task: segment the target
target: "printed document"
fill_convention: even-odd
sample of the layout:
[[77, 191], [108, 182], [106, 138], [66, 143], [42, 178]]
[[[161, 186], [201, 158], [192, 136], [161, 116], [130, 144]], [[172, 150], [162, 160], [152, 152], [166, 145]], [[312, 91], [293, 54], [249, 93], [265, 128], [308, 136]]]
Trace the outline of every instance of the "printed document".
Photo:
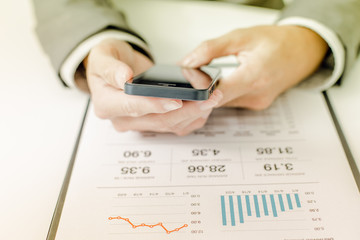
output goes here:
[[198, 240], [243, 239], [291, 240], [306, 239], [339, 239], [354, 240], [360, 237], [360, 195], [334, 123], [322, 94], [298, 90], [291, 90], [279, 97], [269, 109], [262, 111], [252, 111], [241, 109], [218, 109], [213, 112], [206, 126], [185, 137], [168, 134], [129, 132], [119, 133], [114, 130], [110, 122], [95, 118], [91, 103], [88, 111], [64, 203], [61, 213], [55, 239], [60, 240], [113, 240], [117, 239], [134, 240]]

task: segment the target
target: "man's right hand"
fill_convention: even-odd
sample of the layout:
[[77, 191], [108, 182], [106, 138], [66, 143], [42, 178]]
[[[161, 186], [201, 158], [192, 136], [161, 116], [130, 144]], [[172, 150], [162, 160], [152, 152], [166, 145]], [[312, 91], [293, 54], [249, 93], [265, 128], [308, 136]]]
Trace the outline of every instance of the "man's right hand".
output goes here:
[[212, 110], [219, 102], [222, 98], [221, 91], [215, 91], [208, 101], [200, 102], [183, 102], [179, 100], [160, 98], [136, 96], [126, 95], [123, 90], [125, 82], [129, 80], [134, 76], [139, 74], [145, 71], [153, 65], [152, 61], [141, 53], [135, 50], [127, 43], [120, 40], [109, 39], [102, 42], [91, 50], [88, 56], [84, 61], [88, 85], [91, 93], [95, 114], [102, 119], [110, 119], [117, 130], [123, 131], [131, 130], [142, 131], [170, 132], [180, 135], [185, 135], [203, 126]]

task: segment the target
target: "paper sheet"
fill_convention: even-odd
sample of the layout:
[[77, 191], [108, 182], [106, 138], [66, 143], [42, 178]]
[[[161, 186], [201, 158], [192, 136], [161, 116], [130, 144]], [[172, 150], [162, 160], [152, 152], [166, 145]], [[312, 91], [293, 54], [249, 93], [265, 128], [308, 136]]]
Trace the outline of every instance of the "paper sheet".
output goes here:
[[360, 195], [322, 94], [291, 90], [280, 97], [269, 110], [254, 112], [246, 110], [222, 109], [214, 111], [205, 127], [188, 136], [178, 137], [170, 134], [140, 133], [135, 132], [117, 133], [108, 121], [100, 120], [95, 117], [91, 106], [87, 116], [58, 229], [56, 239], [96, 240], [103, 239], [147, 240], [178, 239], [194, 240], [235, 239], [279, 239], [283, 240], [298, 239], [358, 239], [360, 235]]

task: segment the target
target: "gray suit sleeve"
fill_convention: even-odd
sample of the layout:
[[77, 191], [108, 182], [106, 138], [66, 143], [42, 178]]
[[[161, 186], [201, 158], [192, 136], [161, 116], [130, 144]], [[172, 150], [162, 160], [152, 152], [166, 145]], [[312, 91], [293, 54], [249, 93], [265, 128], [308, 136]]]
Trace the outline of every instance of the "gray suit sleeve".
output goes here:
[[52, 64], [58, 73], [63, 62], [72, 50], [80, 43], [87, 38], [105, 29], [118, 29], [133, 34], [141, 39], [141, 37], [129, 28], [122, 13], [117, 10], [106, 0], [58, 0], [54, 1], [42, 0], [33, 0], [35, 13], [37, 20], [36, 32], [41, 43], [45, 51], [49, 56]]
[[302, 17], [312, 19], [317, 21], [331, 29], [336, 33], [343, 44], [346, 52], [346, 59], [344, 75], [348, 73], [356, 58], [359, 52], [360, 44], [360, 29], [358, 25], [360, 22], [360, 0], [295, 0], [283, 9], [280, 19], [291, 17]]

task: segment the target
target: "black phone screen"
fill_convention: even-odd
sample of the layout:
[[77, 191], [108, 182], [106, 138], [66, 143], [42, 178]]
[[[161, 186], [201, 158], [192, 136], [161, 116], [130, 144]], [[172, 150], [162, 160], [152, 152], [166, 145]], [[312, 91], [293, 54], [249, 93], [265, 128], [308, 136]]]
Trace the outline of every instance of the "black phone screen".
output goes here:
[[203, 89], [207, 89], [211, 86], [215, 72], [213, 72], [209, 69], [203, 69], [183, 68], [178, 66], [156, 65], [137, 77], [135, 77], [131, 83], [134, 84], [150, 85], [170, 87], [184, 88]]

